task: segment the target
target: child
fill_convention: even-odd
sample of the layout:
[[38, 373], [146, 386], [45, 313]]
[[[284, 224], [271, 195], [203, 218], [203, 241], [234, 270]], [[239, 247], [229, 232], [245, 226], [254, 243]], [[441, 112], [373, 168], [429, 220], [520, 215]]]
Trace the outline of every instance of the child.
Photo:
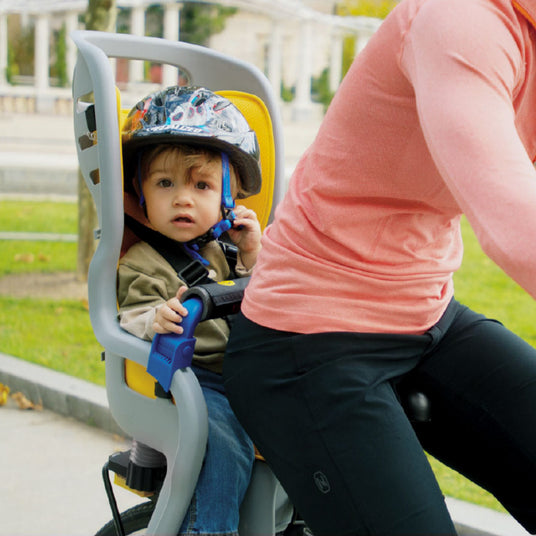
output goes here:
[[[259, 192], [261, 182], [258, 145], [255, 135], [240, 112], [230, 101], [203, 88], [172, 87], [145, 97], [130, 113], [122, 130], [123, 158], [125, 165], [125, 191], [137, 198], [145, 216], [144, 228], [136, 225], [134, 230], [142, 240], [132, 245], [121, 259], [118, 270], [118, 293], [120, 324], [124, 329], [141, 338], [151, 340], [155, 333], [182, 333], [180, 322], [187, 312], [180, 302], [182, 293], [199, 279], [220, 281], [231, 277], [249, 275], [260, 247], [261, 230], [255, 213], [243, 206], [234, 207], [234, 199]], [[225, 318], [202, 322], [194, 332], [197, 339], [193, 368], [203, 390], [209, 414], [209, 435], [206, 455], [191, 505], [179, 534], [203, 534], [238, 535], [239, 507], [249, 483], [254, 456], [252, 443], [237, 421], [226, 399], [221, 379], [222, 361], [230, 326]], [[229, 263], [223, 248], [217, 239], [225, 230], [237, 249], [236, 261]], [[173, 260], [178, 257], [187, 270], [178, 269]], [[186, 277], [193, 267], [195, 275], [193, 279]]]

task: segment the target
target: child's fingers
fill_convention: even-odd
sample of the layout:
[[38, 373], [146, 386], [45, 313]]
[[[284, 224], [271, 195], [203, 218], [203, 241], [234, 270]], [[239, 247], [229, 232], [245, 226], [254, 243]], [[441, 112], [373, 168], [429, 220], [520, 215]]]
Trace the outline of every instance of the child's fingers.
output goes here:
[[230, 230], [230, 233], [234, 231], [238, 232], [246, 230], [250, 230], [253, 228], [254, 222], [248, 219], [244, 218], [236, 218], [233, 222], [233, 226]]
[[233, 223], [233, 228], [228, 232], [235, 232], [245, 231], [257, 233], [261, 234], [260, 225], [257, 220], [252, 219], [248, 218], [236, 218]]
[[177, 293], [177, 297], [170, 299], [167, 303], [168, 307], [173, 311], [182, 317], [187, 316], [188, 311], [183, 305], [180, 301], [180, 296], [186, 291], [186, 287], [180, 287], [185, 289], [182, 293], [180, 288]]
[[179, 325], [182, 320], [182, 316], [177, 313], [170, 308], [165, 303], [157, 312], [153, 326], [155, 333], [163, 334], [170, 333], [182, 334], [183, 328]]
[[183, 328], [179, 325], [182, 321], [183, 315], [176, 311], [171, 307], [170, 300], [159, 308], [156, 314], [153, 327], [156, 333], [175, 333], [179, 334], [183, 332]]
[[183, 328], [179, 325], [175, 323], [166, 321], [167, 322], [159, 322], [155, 321], [153, 324], [153, 329], [155, 333], [162, 334], [175, 333], [179, 335], [183, 333]]
[[161, 320], [174, 323], [182, 323], [183, 314], [182, 316], [179, 311], [176, 311], [172, 306], [167, 305], [162, 307], [160, 316]]
[[255, 212], [251, 209], [246, 208], [245, 206], [239, 205], [233, 210], [237, 219], [245, 219], [250, 220], [257, 221], [257, 216]]
[[178, 290], [176, 294], [176, 298], [180, 301], [183, 295], [188, 289], [188, 287], [184, 285], [178, 289]]

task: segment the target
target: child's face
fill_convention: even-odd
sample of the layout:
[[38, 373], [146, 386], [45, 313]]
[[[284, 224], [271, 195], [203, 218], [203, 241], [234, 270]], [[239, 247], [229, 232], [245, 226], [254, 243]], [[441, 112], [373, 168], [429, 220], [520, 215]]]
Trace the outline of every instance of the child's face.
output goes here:
[[146, 205], [147, 215], [152, 227], [163, 235], [180, 242], [186, 242], [202, 235], [221, 219], [222, 170], [220, 161], [217, 157], [210, 160], [205, 156], [199, 156], [199, 166], [187, 167], [183, 156], [176, 151], [166, 150], [157, 156], [152, 162], [142, 182], [142, 187]]

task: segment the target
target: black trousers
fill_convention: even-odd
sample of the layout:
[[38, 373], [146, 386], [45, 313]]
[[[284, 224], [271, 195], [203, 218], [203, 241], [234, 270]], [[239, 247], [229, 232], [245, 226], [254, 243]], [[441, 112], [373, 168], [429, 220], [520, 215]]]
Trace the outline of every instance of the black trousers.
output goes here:
[[[270, 330], [239, 316], [233, 327], [224, 366], [225, 389], [236, 414], [315, 535], [446, 536], [456, 535], [441, 492], [422, 448], [495, 495], [529, 532], [536, 533], [536, 350], [502, 326], [452, 300], [442, 319], [424, 335], [328, 333], [306, 335]], [[396, 389], [419, 389], [431, 399], [432, 421], [413, 425], [401, 406]]]

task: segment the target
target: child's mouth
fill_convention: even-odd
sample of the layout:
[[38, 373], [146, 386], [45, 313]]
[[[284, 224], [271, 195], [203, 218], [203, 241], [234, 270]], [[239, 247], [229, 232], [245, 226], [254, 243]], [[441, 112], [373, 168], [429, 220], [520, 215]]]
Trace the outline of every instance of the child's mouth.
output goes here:
[[173, 220], [173, 223], [177, 226], [189, 226], [193, 224], [194, 223], [193, 219], [187, 216], [179, 216]]

